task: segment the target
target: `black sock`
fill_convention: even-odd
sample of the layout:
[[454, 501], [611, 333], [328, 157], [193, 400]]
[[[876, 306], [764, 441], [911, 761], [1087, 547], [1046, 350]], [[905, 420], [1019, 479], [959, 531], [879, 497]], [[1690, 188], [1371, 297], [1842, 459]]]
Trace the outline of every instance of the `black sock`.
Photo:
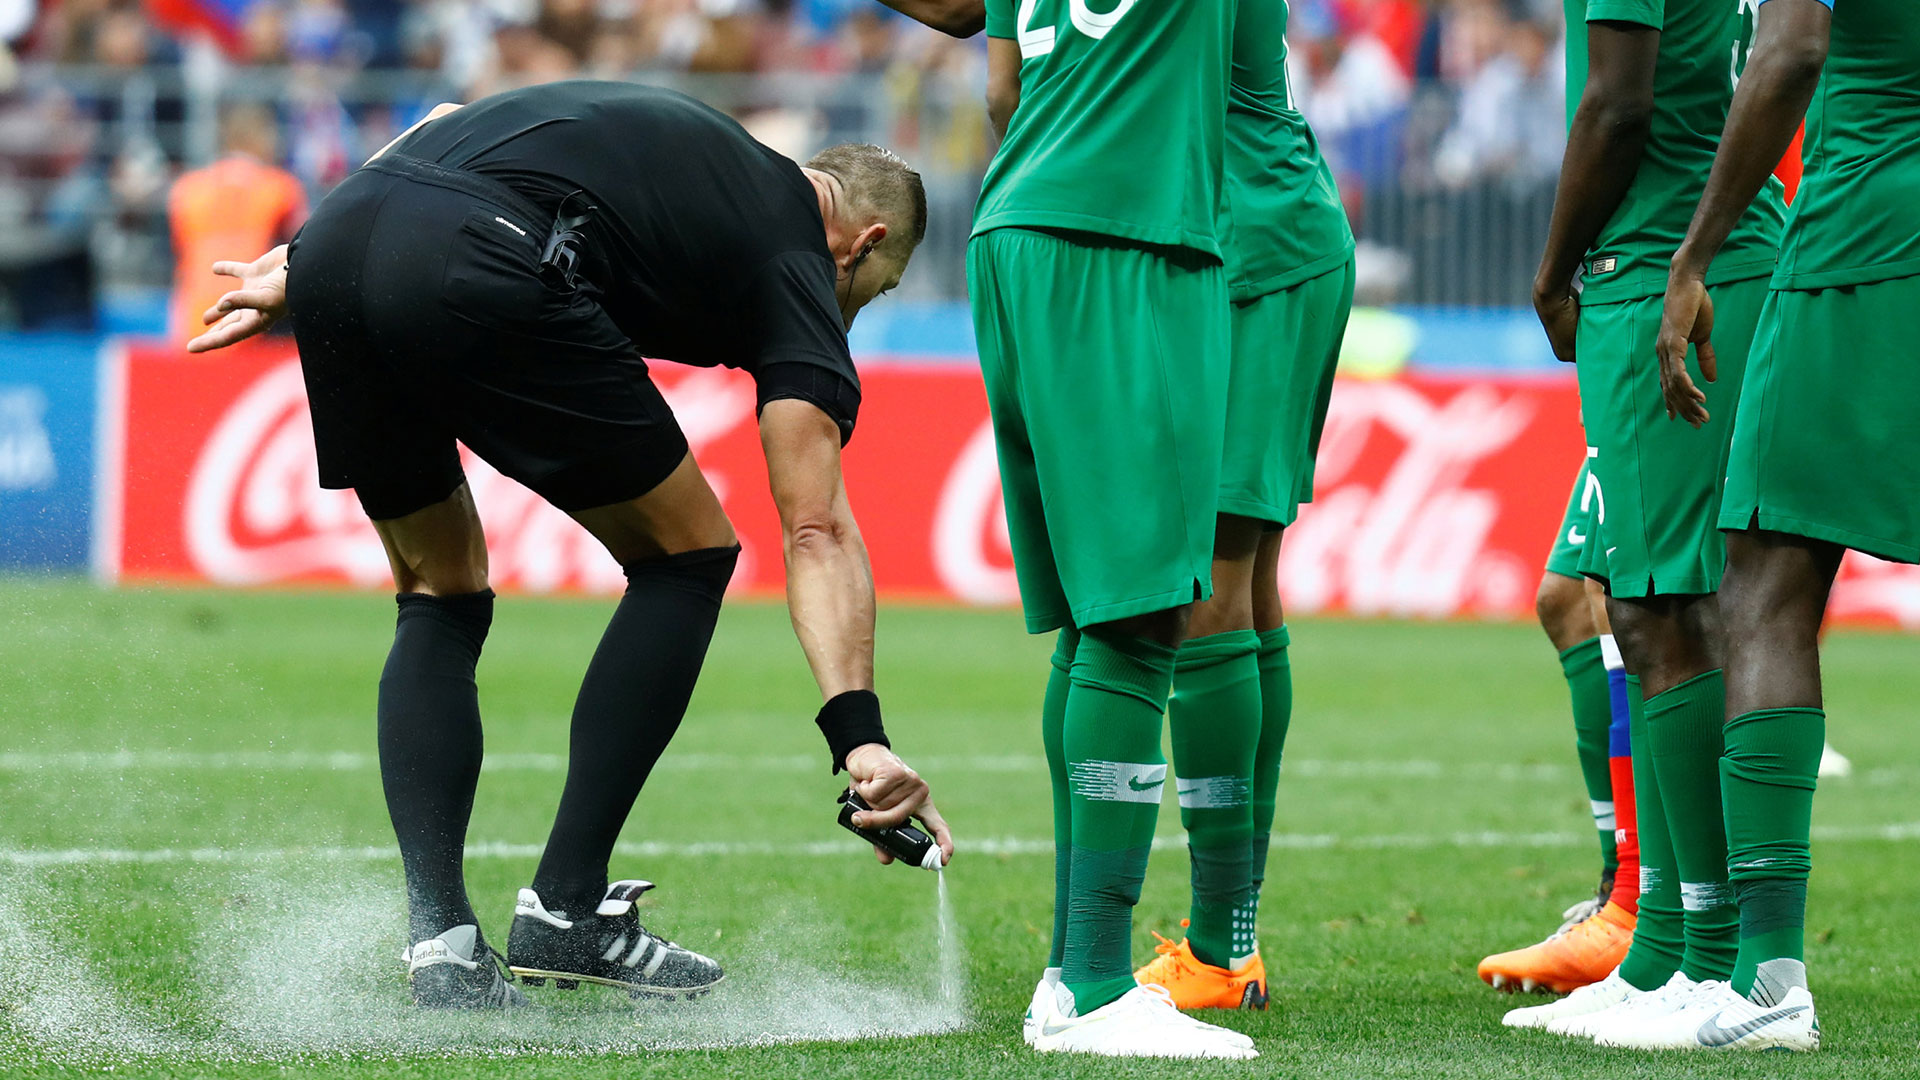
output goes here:
[[572, 718], [568, 774], [556, 819], [532, 886], [550, 910], [580, 913], [596, 906], [606, 889], [608, 862], [621, 829], [649, 773], [681, 723], [706, 654], [739, 547], [697, 550], [624, 567], [629, 583], [585, 675]]
[[482, 734], [474, 672], [491, 622], [494, 594], [490, 591], [444, 597], [417, 593], [399, 594], [395, 637], [380, 683], [378, 706], [378, 744], [383, 785], [406, 874], [412, 941], [426, 940], [456, 925], [477, 922], [465, 892], [462, 864], [464, 842], [482, 759]]

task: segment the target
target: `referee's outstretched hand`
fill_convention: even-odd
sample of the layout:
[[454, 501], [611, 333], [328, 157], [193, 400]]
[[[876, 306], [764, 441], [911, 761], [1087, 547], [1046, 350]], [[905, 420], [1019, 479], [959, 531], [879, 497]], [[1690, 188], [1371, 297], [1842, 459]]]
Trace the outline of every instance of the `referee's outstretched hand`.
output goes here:
[[[941, 850], [943, 866], [950, 862], [955, 850], [949, 827], [934, 806], [927, 783], [889, 748], [878, 743], [866, 743], [846, 754], [845, 766], [855, 791], [873, 809], [855, 813], [852, 823], [863, 828], [884, 828], [903, 824], [915, 817], [926, 827]], [[883, 865], [895, 861], [891, 853], [875, 846], [876, 856]]]
[[240, 279], [240, 288], [227, 293], [203, 314], [203, 322], [211, 328], [188, 342], [187, 352], [202, 353], [229, 346], [265, 331], [287, 313], [286, 276], [288, 248], [282, 244], [250, 263], [218, 261], [211, 267], [216, 274]]

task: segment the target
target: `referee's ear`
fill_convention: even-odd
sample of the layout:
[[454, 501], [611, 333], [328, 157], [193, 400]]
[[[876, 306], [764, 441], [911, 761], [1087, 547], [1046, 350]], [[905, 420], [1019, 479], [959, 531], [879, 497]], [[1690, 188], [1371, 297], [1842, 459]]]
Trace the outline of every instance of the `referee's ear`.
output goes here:
[[883, 221], [874, 221], [850, 234], [844, 250], [834, 252], [837, 270], [840, 277], [844, 278], [850, 275], [873, 255], [879, 248], [888, 234], [888, 225]]

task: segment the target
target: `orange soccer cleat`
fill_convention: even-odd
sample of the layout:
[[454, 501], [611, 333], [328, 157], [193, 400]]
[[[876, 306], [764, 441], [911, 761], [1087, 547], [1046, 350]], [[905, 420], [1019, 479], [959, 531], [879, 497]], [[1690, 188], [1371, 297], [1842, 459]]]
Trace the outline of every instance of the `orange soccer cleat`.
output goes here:
[[1243, 970], [1237, 972], [1203, 963], [1195, 956], [1187, 939], [1175, 942], [1155, 933], [1160, 942], [1156, 949], [1156, 958], [1135, 972], [1136, 981], [1142, 985], [1159, 985], [1168, 991], [1175, 1005], [1182, 1010], [1205, 1008], [1240, 1008], [1265, 1010], [1268, 1003], [1264, 965], [1257, 952]]
[[1631, 944], [1636, 916], [1610, 901], [1597, 914], [1533, 946], [1487, 957], [1478, 965], [1479, 976], [1494, 988], [1508, 992], [1546, 990], [1561, 994], [1602, 980], [1619, 965]]

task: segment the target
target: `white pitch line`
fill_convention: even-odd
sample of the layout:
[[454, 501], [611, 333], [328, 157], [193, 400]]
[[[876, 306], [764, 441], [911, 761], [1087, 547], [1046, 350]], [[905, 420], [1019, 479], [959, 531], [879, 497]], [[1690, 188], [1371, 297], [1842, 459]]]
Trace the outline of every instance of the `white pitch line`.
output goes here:
[[[362, 752], [270, 750], [236, 751], [119, 750], [115, 751], [0, 751], [0, 772], [157, 770], [277, 772], [288, 771], [369, 772], [378, 768], [377, 755]], [[1429, 760], [1330, 760], [1303, 758], [1284, 762], [1283, 775], [1293, 779], [1363, 780], [1390, 779], [1460, 779], [1553, 782], [1569, 776], [1572, 769], [1562, 765], [1488, 762], [1451, 763]], [[825, 759], [823, 754], [756, 755], [669, 751], [656, 766], [656, 772], [739, 770], [758, 772], [806, 773], [821, 770]], [[910, 762], [923, 773], [958, 772], [987, 773], [1044, 772], [1046, 760], [1038, 754], [918, 755]], [[568, 759], [560, 753], [493, 753], [484, 758], [483, 771], [564, 773]]]
[[[397, 851], [388, 845], [277, 848], [138, 848], [0, 849], [0, 865], [35, 867], [95, 864], [243, 863], [294, 860], [379, 862], [397, 858]], [[1324, 833], [1275, 833], [1269, 846], [1286, 850], [1381, 850], [1545, 848], [1591, 844], [1591, 834], [1555, 832], [1516, 833], [1487, 830], [1428, 834], [1385, 834], [1346, 836]], [[636, 858], [691, 857], [835, 857], [861, 853], [866, 845], [837, 839], [794, 843], [717, 841], [688, 843], [647, 842], [618, 844], [615, 854]], [[1817, 842], [1885, 841], [1908, 842], [1920, 840], [1920, 821], [1861, 826], [1817, 826], [1812, 837]], [[990, 837], [962, 840], [961, 853], [986, 856], [1051, 854], [1054, 848], [1050, 838]], [[543, 852], [540, 844], [477, 841], [466, 846], [468, 859], [535, 858]], [[1184, 836], [1163, 834], [1152, 842], [1155, 851], [1185, 849]]]

